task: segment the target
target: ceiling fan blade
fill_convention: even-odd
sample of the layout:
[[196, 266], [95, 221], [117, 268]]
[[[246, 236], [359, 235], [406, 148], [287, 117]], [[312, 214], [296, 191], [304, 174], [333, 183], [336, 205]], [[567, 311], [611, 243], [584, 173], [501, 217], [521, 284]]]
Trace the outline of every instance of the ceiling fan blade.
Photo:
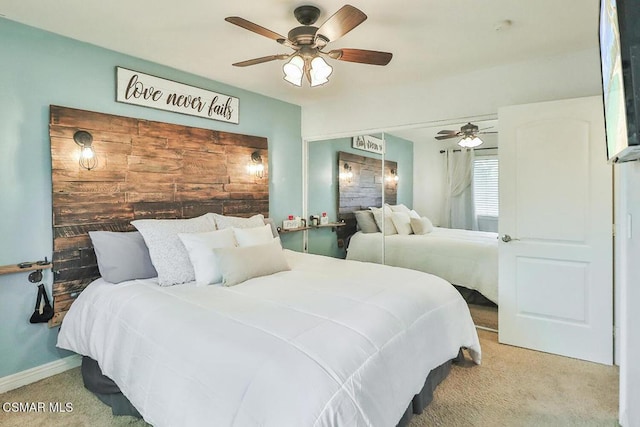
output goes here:
[[442, 130], [437, 133], [439, 134], [456, 134], [456, 136], [459, 132], [460, 131], [450, 130]]
[[287, 39], [283, 36], [270, 30], [249, 21], [240, 17], [228, 17], [224, 19], [227, 20], [226, 21], [253, 32], [263, 36], [277, 41], [280, 39], [286, 40]]
[[324, 44], [320, 43], [321, 47], [330, 41], [333, 41], [341, 37], [359, 25], [367, 19], [367, 15], [358, 9], [350, 5], [345, 5], [323, 23], [318, 29], [316, 33], [316, 43], [318, 43], [318, 38], [320, 38]]
[[388, 64], [393, 57], [392, 53], [368, 50], [344, 48], [330, 51], [326, 54], [331, 58], [343, 61], [360, 63], [374, 65], [379, 65], [383, 66]]
[[460, 135], [456, 134], [448, 134], [450, 135], [435, 136], [435, 139], [440, 140], [448, 139], [453, 138], [460, 137]]
[[234, 66], [242, 67], [254, 65], [275, 60], [281, 60], [286, 59], [291, 55], [285, 54], [278, 54], [248, 60], [232, 64]]
[[496, 134], [498, 133], [497, 131], [493, 131], [485, 132], [481, 131], [476, 133], [481, 134]]

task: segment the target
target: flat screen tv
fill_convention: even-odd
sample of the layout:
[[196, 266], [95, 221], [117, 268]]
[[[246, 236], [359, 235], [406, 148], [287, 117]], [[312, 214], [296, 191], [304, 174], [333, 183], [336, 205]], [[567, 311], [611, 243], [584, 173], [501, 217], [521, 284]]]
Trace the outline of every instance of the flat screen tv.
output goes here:
[[640, 142], [638, 132], [640, 119], [640, 0], [600, 0], [599, 37], [605, 119], [607, 158], [610, 163], [630, 161], [640, 159]]

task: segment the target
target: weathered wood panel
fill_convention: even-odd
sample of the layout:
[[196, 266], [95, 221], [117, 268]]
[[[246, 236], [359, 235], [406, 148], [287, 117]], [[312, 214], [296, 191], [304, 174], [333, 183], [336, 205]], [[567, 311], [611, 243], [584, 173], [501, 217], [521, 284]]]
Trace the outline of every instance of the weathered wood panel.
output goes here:
[[342, 173], [345, 163], [351, 167], [352, 176], [351, 180], [339, 180], [338, 187], [338, 219], [344, 221], [346, 225], [337, 229], [337, 239], [342, 242], [356, 232], [356, 222], [354, 212], [372, 207], [380, 207], [382, 203], [382, 194], [384, 190], [384, 199], [386, 204], [397, 204], [397, 182], [393, 180], [392, 170], [397, 170], [397, 163], [392, 161], [384, 161], [384, 171], [381, 158], [377, 158], [362, 156], [351, 153], [338, 152], [338, 171]]
[[[54, 250], [53, 258], [54, 280], [54, 316], [49, 326], [59, 325], [71, 304], [86, 285], [99, 276], [95, 254], [88, 233], [93, 230], [132, 231], [131, 220], [145, 218], [191, 218], [210, 212], [247, 216], [261, 213], [267, 216], [269, 209], [268, 146], [266, 138], [111, 115], [56, 106], [50, 106], [50, 130], [52, 174]], [[93, 137], [93, 147], [98, 159], [97, 168], [88, 171], [78, 166], [79, 148], [72, 139], [77, 130], [89, 131]], [[250, 175], [247, 170], [253, 151], [259, 151], [265, 167], [263, 179]]]

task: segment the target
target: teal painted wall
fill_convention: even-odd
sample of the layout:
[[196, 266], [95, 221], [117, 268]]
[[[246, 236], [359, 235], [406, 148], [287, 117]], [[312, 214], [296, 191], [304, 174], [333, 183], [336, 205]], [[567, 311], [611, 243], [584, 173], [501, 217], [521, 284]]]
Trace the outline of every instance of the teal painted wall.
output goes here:
[[[330, 221], [335, 221], [337, 217], [338, 179], [338, 151], [347, 152], [374, 158], [380, 158], [382, 156], [352, 148], [351, 138], [340, 138], [330, 140], [309, 142], [308, 155], [308, 214], [320, 214], [324, 211], [328, 213]], [[397, 161], [399, 178], [397, 202], [412, 208], [413, 203], [413, 142], [390, 135], [385, 135], [386, 150], [385, 160]], [[338, 247], [336, 234], [329, 229], [320, 229], [308, 231], [308, 253], [339, 257], [345, 257], [345, 250]]]
[[[0, 18], [0, 266], [47, 257], [51, 260], [52, 248], [51, 164], [48, 131], [48, 112], [51, 104], [118, 115], [267, 137], [269, 142], [270, 201], [270, 216], [278, 219], [293, 211], [299, 211], [302, 204], [301, 164], [302, 152], [300, 107], [153, 63], [39, 30]], [[50, 329], [44, 324], [33, 325], [27, 322], [35, 305], [36, 285], [27, 282], [27, 273], [0, 276], [0, 378], [70, 355], [55, 348], [58, 328]], [[240, 98], [240, 124], [236, 125], [115, 102], [115, 66], [123, 67], [230, 95]], [[302, 250], [302, 235], [293, 233], [282, 238], [284, 246], [296, 250]], [[52, 274], [47, 271], [44, 280], [51, 292]]]

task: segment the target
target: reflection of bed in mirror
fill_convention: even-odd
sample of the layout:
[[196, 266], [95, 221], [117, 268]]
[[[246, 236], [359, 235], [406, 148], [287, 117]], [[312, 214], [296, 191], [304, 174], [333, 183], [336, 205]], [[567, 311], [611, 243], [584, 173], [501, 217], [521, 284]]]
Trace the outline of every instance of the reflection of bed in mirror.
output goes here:
[[[453, 284], [478, 291], [489, 300], [497, 304], [498, 300], [498, 246], [497, 233], [434, 227], [431, 232], [419, 235], [415, 234], [404, 235], [400, 234], [387, 235], [384, 239], [384, 264], [418, 270], [439, 276]], [[382, 232], [366, 233], [358, 231], [350, 240], [346, 259], [379, 263], [383, 262], [381, 250]]]
[[[433, 227], [430, 222], [427, 230], [414, 231], [410, 222], [409, 214], [419, 220], [421, 215], [402, 204], [412, 202], [398, 197], [403, 182], [392, 179], [394, 171], [398, 171], [398, 163], [385, 159], [383, 164], [381, 158], [338, 152], [338, 169], [348, 166], [351, 173], [349, 179], [338, 178], [338, 218], [346, 224], [338, 233], [338, 239], [347, 248], [346, 259], [378, 263], [417, 270], [437, 275], [457, 286], [469, 303], [498, 303], [498, 251], [497, 233]], [[394, 222], [402, 222], [401, 215], [406, 217], [401, 231], [397, 232]], [[383, 210], [374, 209], [383, 204], [387, 207]], [[382, 227], [385, 235], [382, 241]], [[377, 211], [375, 218], [372, 209]]]

